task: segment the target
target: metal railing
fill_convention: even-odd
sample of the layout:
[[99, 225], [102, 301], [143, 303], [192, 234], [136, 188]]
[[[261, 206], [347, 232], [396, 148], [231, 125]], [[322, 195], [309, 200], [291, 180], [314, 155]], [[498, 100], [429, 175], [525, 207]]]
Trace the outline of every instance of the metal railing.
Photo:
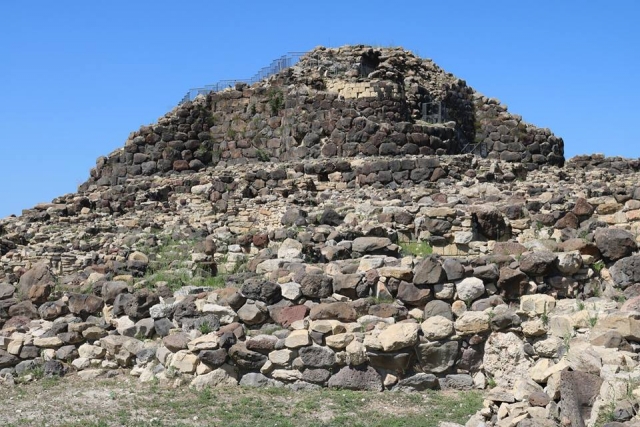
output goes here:
[[250, 78], [246, 79], [237, 79], [221, 80], [213, 84], [198, 88], [193, 88], [188, 91], [179, 103], [179, 105], [192, 100], [199, 95], [206, 95], [212, 92], [216, 92], [235, 87], [236, 84], [241, 83], [249, 85], [259, 82], [286, 69], [296, 64], [302, 56], [308, 52], [290, 52], [274, 60], [267, 66], [262, 68]]
[[434, 101], [432, 102], [426, 102], [422, 103], [422, 120], [428, 123], [435, 124], [439, 124], [444, 122], [446, 118], [446, 108], [443, 102]]

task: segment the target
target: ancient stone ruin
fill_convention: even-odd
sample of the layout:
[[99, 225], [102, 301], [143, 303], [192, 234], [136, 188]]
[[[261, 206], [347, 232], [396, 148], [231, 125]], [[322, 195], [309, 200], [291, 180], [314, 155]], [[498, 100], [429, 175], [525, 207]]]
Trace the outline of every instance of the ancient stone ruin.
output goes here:
[[34, 376], [74, 374], [86, 379], [128, 373], [143, 382], [160, 381], [197, 387], [270, 386], [302, 390], [326, 387], [365, 390], [419, 391], [428, 389], [485, 390], [485, 405], [466, 426], [582, 426], [616, 420], [621, 425], [635, 425], [640, 379], [640, 257], [637, 253], [640, 221], [640, 161], [586, 154], [565, 162], [563, 139], [534, 126], [431, 62], [401, 49], [349, 46], [336, 49], [316, 48], [293, 67], [251, 86], [241, 84], [182, 103], [155, 123], [132, 133], [122, 148], [99, 160], [79, 190], [0, 221], [0, 381], [8, 384]]

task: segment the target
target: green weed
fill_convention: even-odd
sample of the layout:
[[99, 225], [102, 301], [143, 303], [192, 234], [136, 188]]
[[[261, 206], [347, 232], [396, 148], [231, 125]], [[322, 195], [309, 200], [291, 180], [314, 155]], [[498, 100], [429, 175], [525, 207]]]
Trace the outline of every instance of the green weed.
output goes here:
[[425, 241], [412, 241], [408, 242], [400, 242], [399, 245], [401, 249], [401, 253], [404, 255], [411, 255], [417, 257], [423, 257], [429, 255], [433, 253], [433, 249], [429, 243]]

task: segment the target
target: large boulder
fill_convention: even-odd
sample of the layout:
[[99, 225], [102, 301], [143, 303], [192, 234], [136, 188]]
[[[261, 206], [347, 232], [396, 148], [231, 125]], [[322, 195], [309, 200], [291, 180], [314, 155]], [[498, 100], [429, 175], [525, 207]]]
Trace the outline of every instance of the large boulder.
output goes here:
[[357, 313], [353, 306], [347, 303], [341, 302], [336, 302], [334, 303], [323, 303], [316, 305], [310, 310], [309, 317], [312, 320], [316, 320], [333, 319], [345, 322], [354, 322], [357, 318]]
[[439, 384], [438, 378], [434, 375], [429, 373], [419, 373], [403, 379], [399, 381], [397, 385], [393, 387], [393, 391], [417, 391], [432, 390], [438, 388]]
[[0, 349], [0, 369], [11, 367], [12, 367], [16, 365], [20, 362], [19, 358], [5, 351]]
[[453, 320], [453, 315], [451, 305], [444, 301], [438, 300], [434, 300], [427, 303], [424, 308], [424, 315], [423, 313], [424, 320], [434, 316], [441, 316], [449, 320]]
[[373, 350], [366, 351], [366, 356], [371, 366], [377, 369], [385, 371], [394, 372], [401, 374], [407, 371], [407, 370], [414, 360], [415, 351], [412, 349], [407, 349], [404, 351], [391, 353]]
[[561, 398], [559, 406], [560, 412], [562, 418], [571, 422], [571, 425], [580, 426], [585, 426], [585, 420], [591, 412], [591, 408], [596, 398], [600, 393], [603, 380], [597, 375], [576, 371], [561, 371], [559, 386]]
[[385, 254], [393, 251], [394, 246], [390, 239], [385, 237], [359, 237], [354, 239], [352, 243], [352, 251], [361, 254]]
[[558, 253], [557, 266], [558, 270], [565, 275], [571, 275], [575, 274], [579, 271], [583, 264], [582, 258], [580, 254], [576, 251], [572, 252]]
[[333, 292], [344, 295], [352, 299], [363, 298], [367, 296], [369, 291], [369, 282], [365, 278], [363, 274], [341, 274], [339, 273], [333, 276]]
[[240, 380], [239, 385], [243, 387], [248, 387], [257, 388], [270, 387], [274, 388], [278, 387], [282, 387], [285, 385], [283, 383], [274, 379], [269, 378], [262, 374], [257, 372], [250, 372], [242, 376]]
[[203, 350], [198, 353], [198, 357], [200, 361], [204, 363], [208, 366], [215, 369], [221, 366], [226, 362], [228, 357], [227, 353], [225, 349], [217, 349], [215, 350]]
[[14, 286], [7, 283], [0, 283], [0, 300], [5, 299], [11, 298], [14, 294], [15, 290]]
[[237, 312], [239, 319], [244, 323], [248, 325], [256, 325], [260, 324], [264, 322], [268, 319], [268, 311], [263, 302], [257, 301], [259, 302], [248, 302], [243, 305]]
[[508, 240], [511, 234], [510, 228], [506, 223], [501, 213], [495, 208], [484, 207], [478, 209], [474, 212], [472, 217], [474, 221], [477, 231], [488, 239], [497, 240]]
[[333, 366], [336, 361], [335, 354], [332, 350], [326, 347], [318, 346], [311, 346], [309, 347], [304, 347], [299, 349], [299, 355], [302, 362], [307, 368], [329, 368]]
[[238, 385], [237, 375], [234, 369], [231, 366], [227, 365], [214, 370], [206, 374], [196, 376], [192, 381], [190, 385], [197, 390], [201, 390], [205, 388], [216, 387], [226, 387]]
[[442, 266], [445, 271], [446, 276], [447, 280], [452, 281], [459, 280], [465, 277], [465, 270], [463, 265], [458, 260], [451, 258], [445, 258], [442, 264]]
[[425, 338], [431, 341], [445, 339], [454, 334], [454, 326], [453, 321], [445, 317], [438, 315], [434, 316], [431, 316], [421, 323], [421, 329]]
[[627, 231], [617, 228], [611, 227], [597, 229], [594, 235], [595, 242], [603, 257], [611, 261], [615, 261], [630, 255], [637, 249], [637, 245], [635, 241], [634, 235]]
[[485, 287], [483, 282], [481, 279], [474, 277], [470, 277], [462, 280], [456, 284], [456, 290], [458, 295], [458, 299], [469, 302], [475, 300], [483, 295], [485, 291]]
[[520, 260], [520, 270], [530, 276], [543, 276], [549, 273], [552, 269], [557, 259], [557, 255], [551, 252], [541, 251], [537, 252], [532, 252], [523, 255]]
[[38, 312], [41, 318], [45, 320], [55, 320], [56, 318], [60, 317], [68, 312], [68, 307], [61, 301], [50, 301], [43, 304], [38, 308]]
[[383, 351], [388, 352], [399, 350], [404, 348], [411, 347], [417, 343], [418, 339], [418, 331], [421, 327], [416, 323], [404, 322], [391, 325], [386, 328], [379, 334], [378, 339], [382, 347]]
[[126, 315], [135, 319], [142, 319], [150, 316], [150, 311], [151, 307], [159, 303], [159, 296], [155, 293], [145, 289], [143, 289], [134, 294], [124, 293], [119, 293], [115, 296], [113, 304], [113, 312], [115, 316], [119, 316]]
[[278, 259], [293, 259], [300, 258], [302, 254], [303, 249], [303, 245], [298, 241], [290, 238], [286, 238], [281, 244], [278, 250], [277, 255]]
[[92, 295], [72, 293], [69, 297], [67, 304], [70, 312], [81, 316], [85, 316], [90, 314], [94, 314], [98, 312], [103, 308], [104, 304], [103, 299]]
[[298, 208], [292, 207], [294, 208], [290, 208], [286, 211], [281, 219], [281, 224], [285, 226], [293, 226], [291, 225], [303, 226], [307, 224], [306, 218], [308, 214], [307, 212]]
[[326, 298], [333, 294], [333, 279], [329, 276], [322, 274], [306, 274], [300, 282], [300, 290], [305, 297], [312, 298]]
[[429, 256], [421, 261], [414, 267], [413, 274], [414, 274], [413, 283], [417, 285], [433, 285], [444, 281], [446, 277], [445, 271], [444, 270], [435, 256]]
[[406, 282], [402, 281], [399, 285], [397, 293], [397, 298], [404, 303], [408, 305], [415, 306], [421, 306], [431, 299], [431, 290], [427, 288], [428, 289], [421, 289], [411, 283]]
[[273, 304], [281, 300], [282, 296], [280, 287], [278, 284], [258, 278], [253, 278], [246, 281], [243, 285], [241, 291], [246, 298], [261, 301], [267, 304]]
[[56, 280], [49, 268], [47, 263], [41, 262], [36, 265], [21, 276], [17, 289], [17, 294], [20, 299], [25, 299], [28, 297], [30, 290], [33, 286], [39, 286], [54, 285]]
[[496, 381], [497, 385], [509, 389], [514, 385], [516, 381], [522, 378], [527, 378], [532, 364], [531, 360], [524, 350], [524, 343], [514, 332], [503, 333], [497, 332], [490, 335], [486, 343], [483, 364], [484, 370]]
[[101, 291], [101, 295], [104, 300], [106, 304], [113, 304], [116, 298], [119, 294], [128, 292], [128, 286], [126, 282], [122, 281], [108, 281], [103, 284]]
[[292, 324], [297, 321], [303, 320], [309, 313], [309, 307], [302, 305], [295, 305], [293, 306], [285, 307], [275, 313], [272, 313], [271, 316], [276, 323], [278, 323], [287, 329]]
[[35, 306], [32, 302], [27, 300], [13, 305], [9, 307], [8, 311], [8, 315], [15, 318], [18, 317], [22, 317], [32, 319], [37, 319], [39, 315], [37, 310]]
[[382, 379], [376, 370], [370, 366], [355, 367], [345, 366], [337, 373], [330, 378], [327, 385], [331, 388], [354, 390], [358, 390], [375, 391], [379, 392], [383, 390], [383, 384]]
[[524, 293], [528, 285], [528, 276], [518, 269], [513, 269], [509, 267], [504, 267], [500, 269], [500, 275], [497, 283], [499, 288], [503, 290], [506, 297], [511, 298], [518, 297]]
[[420, 366], [424, 372], [441, 373], [448, 371], [453, 367], [458, 356], [459, 348], [459, 343], [456, 341], [448, 341], [443, 343], [437, 342], [431, 342], [418, 345], [416, 349]]
[[459, 316], [454, 323], [455, 329], [458, 335], [466, 336], [470, 335], [481, 334], [490, 330], [490, 326], [489, 322], [490, 320], [489, 315], [484, 312], [466, 311]]
[[640, 255], [634, 255], [629, 257], [618, 260], [609, 270], [609, 272], [614, 283], [619, 287], [623, 289], [627, 288], [629, 286], [640, 282]]
[[254, 351], [248, 350], [244, 342], [239, 342], [231, 347], [229, 350], [229, 356], [238, 367], [245, 370], [259, 370], [268, 360], [266, 356]]
[[343, 223], [344, 215], [339, 214], [339, 213], [332, 209], [325, 209], [320, 218], [319, 223], [323, 225], [338, 226]]

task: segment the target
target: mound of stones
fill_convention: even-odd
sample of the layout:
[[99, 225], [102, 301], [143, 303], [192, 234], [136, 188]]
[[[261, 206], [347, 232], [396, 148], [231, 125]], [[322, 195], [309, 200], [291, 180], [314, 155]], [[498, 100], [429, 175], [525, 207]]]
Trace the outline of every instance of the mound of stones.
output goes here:
[[[76, 374], [86, 379], [127, 373], [145, 381], [158, 381], [202, 387], [257, 386], [287, 387], [296, 390], [330, 387], [359, 390], [419, 391], [427, 389], [486, 390], [485, 406], [467, 425], [583, 425], [605, 416], [624, 423], [636, 418], [639, 340], [640, 256], [636, 254], [640, 196], [636, 164], [608, 162], [597, 156], [570, 161], [564, 168], [547, 167], [529, 172], [520, 165], [470, 156], [404, 157], [394, 181], [383, 182], [384, 172], [398, 169], [393, 160], [383, 158], [334, 162], [226, 165], [187, 175], [133, 179], [117, 191], [110, 187], [65, 196], [1, 222], [3, 247], [0, 292], [0, 372], [6, 385], [42, 375]], [[181, 279], [152, 280], [150, 273], [166, 255], [161, 246], [166, 239], [179, 244], [184, 256], [162, 267], [170, 272], [183, 271]], [[215, 287], [191, 286], [188, 279], [205, 267], [222, 279]], [[424, 166], [423, 181], [412, 180], [411, 173]]]
[[[307, 390], [321, 388], [406, 392], [431, 389], [482, 390], [486, 398], [482, 409], [468, 421], [467, 426], [637, 425], [640, 376], [640, 256], [637, 245], [640, 222], [640, 161], [591, 155], [564, 161], [562, 141], [547, 130], [535, 128], [441, 69], [402, 50], [358, 47], [314, 50], [295, 67], [251, 87], [240, 86], [181, 105], [154, 124], [133, 132], [123, 148], [100, 160], [77, 193], [65, 195], [0, 221], [0, 383], [6, 386], [46, 376], [76, 375], [88, 379], [118, 375], [196, 388], [246, 386]], [[445, 104], [450, 121], [436, 124], [421, 120], [424, 103]], [[469, 142], [483, 146], [485, 157], [462, 153]]]

